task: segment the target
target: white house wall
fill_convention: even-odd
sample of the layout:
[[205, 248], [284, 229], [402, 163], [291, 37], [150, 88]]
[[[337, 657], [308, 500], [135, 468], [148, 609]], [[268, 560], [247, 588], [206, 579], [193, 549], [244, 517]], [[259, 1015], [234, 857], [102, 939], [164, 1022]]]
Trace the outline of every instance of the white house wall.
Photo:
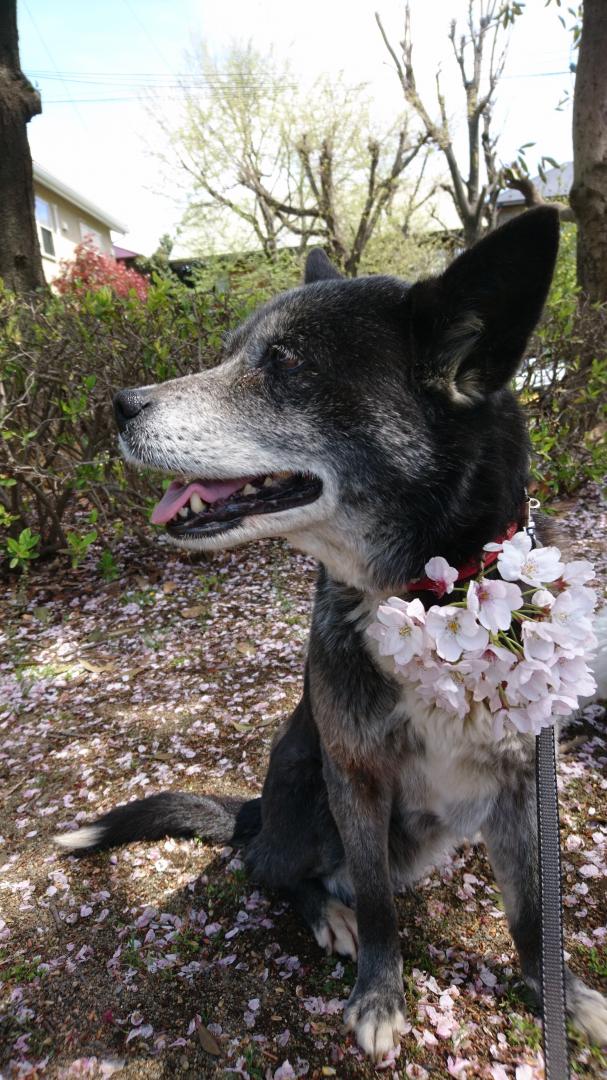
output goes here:
[[55, 256], [50, 256], [44, 251], [41, 233], [41, 222], [37, 221], [38, 232], [45, 278], [50, 283], [60, 272], [60, 260], [73, 258], [75, 248], [89, 230], [98, 248], [105, 254], [112, 255], [112, 243], [110, 231], [106, 224], [80, 209], [58, 194], [34, 180], [34, 194], [50, 205], [52, 217], [52, 234]]

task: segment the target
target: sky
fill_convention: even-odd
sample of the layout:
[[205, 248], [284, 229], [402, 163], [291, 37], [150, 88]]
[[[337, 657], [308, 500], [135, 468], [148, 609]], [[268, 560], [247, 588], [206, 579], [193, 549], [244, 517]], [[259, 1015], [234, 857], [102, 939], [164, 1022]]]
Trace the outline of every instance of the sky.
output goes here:
[[[128, 226], [128, 233], [117, 242], [144, 254], [153, 252], [162, 233], [175, 233], [184, 208], [153, 154], [165, 148], [164, 139], [143, 98], [151, 87], [166, 121], [175, 123], [179, 110], [179, 77], [188, 74], [187, 52], [200, 41], [219, 58], [233, 41], [252, 41], [257, 49], [290, 59], [296, 78], [306, 85], [321, 75], [342, 72], [351, 85], [368, 84], [378, 118], [395, 119], [403, 99], [375, 23], [373, 11], [378, 10], [393, 41], [402, 29], [404, 0], [307, 0], [303, 5], [277, 0], [24, 0], [18, 0], [21, 66], [42, 94], [43, 113], [29, 123], [29, 139], [34, 160]], [[557, 111], [557, 105], [572, 88], [570, 36], [561, 24], [555, 4], [546, 9], [545, 0], [527, 0], [525, 12], [512, 31], [506, 68], [497, 95], [496, 117], [501, 160], [509, 162], [523, 143], [536, 143], [527, 152], [532, 173], [543, 154], [562, 162], [571, 160], [571, 104]], [[440, 65], [449, 112], [461, 115], [461, 88], [447, 36], [451, 18], [465, 15], [466, 0], [411, 0], [414, 59], [420, 92], [435, 112], [434, 76]]]

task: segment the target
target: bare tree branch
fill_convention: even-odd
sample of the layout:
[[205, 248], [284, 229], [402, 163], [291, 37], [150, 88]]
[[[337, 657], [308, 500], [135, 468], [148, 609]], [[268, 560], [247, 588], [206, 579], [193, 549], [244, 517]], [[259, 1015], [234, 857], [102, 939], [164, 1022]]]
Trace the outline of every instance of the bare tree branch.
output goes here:
[[[405, 100], [417, 115], [428, 137], [443, 153], [450, 175], [449, 191], [461, 223], [466, 246], [473, 244], [494, 216], [494, 203], [501, 178], [495, 163], [495, 141], [491, 134], [491, 110], [496, 89], [503, 71], [506, 50], [497, 53], [502, 31], [502, 7], [498, 0], [468, 0], [467, 33], [458, 34], [456, 20], [451, 21], [448, 32], [452, 53], [458, 68], [466, 100], [467, 154], [463, 167], [459, 164], [455, 150], [453, 133], [441, 85], [440, 70], [435, 74], [436, 94], [439, 118], [435, 121], [417, 89], [413, 60], [410, 6], [406, 3], [403, 38], [400, 44], [400, 55], [391, 43], [377, 11], [375, 17], [385, 46], [392, 60]], [[481, 164], [485, 169], [487, 180], [481, 181]]]
[[[427, 132], [410, 137], [407, 114], [397, 128], [376, 132], [367, 119], [367, 104], [359, 89], [351, 89], [338, 80], [319, 82], [309, 98], [297, 97], [298, 91], [280, 78], [274, 61], [236, 45], [222, 61], [221, 69], [205, 55], [200, 66], [207, 76], [206, 93], [187, 96], [185, 121], [174, 139], [177, 161], [194, 186], [194, 197], [190, 199], [189, 223], [208, 223], [214, 207], [220, 222], [222, 213], [243, 223], [266, 253], [275, 254], [278, 238], [290, 233], [301, 246], [313, 240], [322, 242], [345, 271], [356, 276], [367, 245], [400, 191], [405, 191], [405, 174], [429, 139]], [[420, 199], [420, 187], [410, 206], [411, 213]]]

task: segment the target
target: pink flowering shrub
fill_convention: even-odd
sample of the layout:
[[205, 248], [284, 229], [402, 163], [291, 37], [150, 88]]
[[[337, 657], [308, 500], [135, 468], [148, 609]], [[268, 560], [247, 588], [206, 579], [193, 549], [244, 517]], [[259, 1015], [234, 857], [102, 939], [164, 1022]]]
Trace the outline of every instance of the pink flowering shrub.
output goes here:
[[135, 270], [128, 268], [111, 257], [98, 251], [91, 238], [86, 238], [75, 249], [73, 260], [62, 260], [60, 273], [53, 283], [58, 292], [62, 294], [79, 295], [105, 287], [110, 288], [115, 295], [125, 298], [133, 292], [141, 300], [146, 300], [149, 289], [149, 281]]

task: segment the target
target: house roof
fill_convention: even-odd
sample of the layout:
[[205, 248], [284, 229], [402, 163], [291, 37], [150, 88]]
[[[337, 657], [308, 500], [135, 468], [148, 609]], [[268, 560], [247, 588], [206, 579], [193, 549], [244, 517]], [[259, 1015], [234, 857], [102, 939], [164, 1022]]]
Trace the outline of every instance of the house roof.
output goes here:
[[127, 249], [115, 244], [112, 244], [113, 250], [114, 258], [118, 260], [124, 260], [132, 258], [138, 257], [140, 253]]
[[61, 196], [84, 212], [106, 225], [111, 230], [123, 234], [128, 232], [127, 226], [107, 213], [85, 197], [51, 174], [37, 163], [33, 161], [33, 171], [34, 181], [36, 181], [56, 194]]
[[[549, 170], [545, 174], [545, 181], [538, 176], [532, 178], [532, 182], [540, 194], [547, 199], [568, 196], [573, 183], [573, 162], [568, 162]], [[497, 207], [523, 205], [525, 201], [523, 194], [516, 190], [507, 189], [501, 192], [497, 201]]]

